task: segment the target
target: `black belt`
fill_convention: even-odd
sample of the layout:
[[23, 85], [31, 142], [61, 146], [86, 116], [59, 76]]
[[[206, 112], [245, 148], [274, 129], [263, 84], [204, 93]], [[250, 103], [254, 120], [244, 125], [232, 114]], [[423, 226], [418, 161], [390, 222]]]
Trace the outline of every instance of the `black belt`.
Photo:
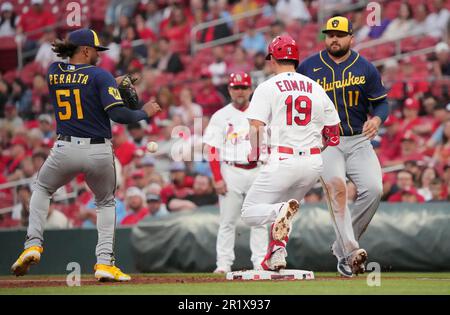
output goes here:
[[[88, 138], [86, 139], [90, 139], [90, 144], [100, 144], [105, 143], [105, 138]], [[69, 136], [59, 135], [57, 139], [58, 140], [69, 142], [71, 142], [71, 136]]]
[[349, 133], [350, 134], [346, 134], [344, 133], [345, 134], [340, 134], [340, 136], [343, 136], [348, 137], [362, 134], [362, 130], [360, 131], [354, 131], [353, 134]]

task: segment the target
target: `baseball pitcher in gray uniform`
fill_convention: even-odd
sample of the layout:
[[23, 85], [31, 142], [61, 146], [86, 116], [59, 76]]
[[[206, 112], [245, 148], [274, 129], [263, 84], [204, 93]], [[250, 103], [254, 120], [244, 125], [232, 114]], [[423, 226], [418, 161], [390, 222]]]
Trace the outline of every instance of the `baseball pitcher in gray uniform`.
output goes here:
[[23, 252], [12, 266], [11, 271], [17, 276], [25, 275], [32, 264], [38, 264], [43, 250], [43, 233], [52, 194], [60, 187], [67, 183], [80, 173], [84, 173], [88, 185], [94, 194], [97, 210], [98, 243], [96, 249], [97, 263], [94, 268], [96, 278], [100, 281], [129, 281], [130, 277], [114, 265], [115, 203], [114, 196], [116, 185], [116, 177], [111, 139], [111, 128], [110, 119], [123, 124], [135, 122], [152, 116], [160, 110], [159, 105], [153, 102], [146, 103], [141, 110], [131, 110], [124, 106], [116, 81], [111, 74], [95, 66], [99, 57], [98, 53], [108, 49], [100, 45], [96, 32], [88, 29], [80, 29], [70, 33], [67, 41], [55, 41], [53, 51], [64, 59], [69, 58], [69, 62], [56, 62], [49, 66], [47, 77], [48, 87], [56, 118], [58, 137], [48, 158], [41, 168], [34, 184], [30, 205], [30, 214], [26, 240]]
[[[382, 192], [382, 174], [380, 164], [371, 144], [370, 140], [374, 138], [380, 126], [387, 117], [389, 112], [386, 97], [387, 95], [379, 74], [375, 67], [358, 53], [350, 49], [353, 39], [351, 22], [345, 17], [334, 17], [328, 20], [324, 29], [326, 49], [308, 58], [298, 67], [297, 71], [311, 78], [322, 85], [338, 111], [341, 122], [339, 126], [341, 138], [339, 146], [329, 147], [323, 151], [324, 167], [322, 176], [334, 227], [337, 238], [332, 247], [333, 254], [338, 258], [337, 270], [340, 274], [347, 277], [364, 272], [367, 259], [367, 252], [359, 246], [358, 242], [378, 208]], [[357, 186], [357, 199], [350, 213], [347, 201], [346, 176]], [[368, 119], [368, 113], [372, 113], [372, 118]]]

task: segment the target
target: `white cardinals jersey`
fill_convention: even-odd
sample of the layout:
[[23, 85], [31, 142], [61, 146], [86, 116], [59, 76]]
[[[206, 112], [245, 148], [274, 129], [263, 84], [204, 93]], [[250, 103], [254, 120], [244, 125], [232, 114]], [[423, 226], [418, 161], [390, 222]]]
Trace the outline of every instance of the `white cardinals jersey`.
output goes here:
[[249, 137], [249, 130], [250, 126], [247, 117], [247, 111], [241, 111], [235, 108], [232, 104], [229, 104], [213, 114], [206, 129], [203, 142], [211, 146], [219, 149], [219, 152], [221, 161], [236, 162], [246, 164], [248, 164], [247, 155], [251, 148]]
[[337, 125], [340, 121], [339, 116], [332, 102], [324, 90], [319, 84], [307, 77], [295, 72], [285, 72], [274, 76], [261, 84], [256, 88], [247, 111], [247, 118], [264, 122], [270, 129], [271, 136], [270, 143], [271, 146], [285, 146], [297, 149], [307, 149], [315, 147], [322, 147], [322, 130], [325, 125]]

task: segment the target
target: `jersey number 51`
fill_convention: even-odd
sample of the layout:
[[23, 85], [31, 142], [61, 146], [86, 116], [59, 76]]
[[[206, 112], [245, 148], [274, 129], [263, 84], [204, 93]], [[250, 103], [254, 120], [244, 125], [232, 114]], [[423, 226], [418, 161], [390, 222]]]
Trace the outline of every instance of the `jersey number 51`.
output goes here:
[[[56, 98], [58, 107], [62, 109], [58, 114], [60, 120], [70, 120], [72, 116], [72, 107], [71, 103], [66, 99], [71, 98], [72, 91], [75, 101], [75, 108], [77, 119], [83, 119], [83, 112], [81, 104], [80, 90], [78, 89], [71, 90], [67, 89], [61, 90], [56, 90]], [[67, 100], [63, 100], [62, 98], [63, 97]]]

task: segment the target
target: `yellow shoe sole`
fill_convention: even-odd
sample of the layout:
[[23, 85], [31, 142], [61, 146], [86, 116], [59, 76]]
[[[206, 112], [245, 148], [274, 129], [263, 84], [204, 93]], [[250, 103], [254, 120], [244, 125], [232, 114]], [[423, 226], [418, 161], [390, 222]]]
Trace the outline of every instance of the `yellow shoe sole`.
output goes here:
[[31, 265], [39, 264], [40, 260], [40, 256], [35, 255], [34, 253], [23, 258], [22, 262], [16, 261], [11, 268], [12, 273], [18, 277], [23, 276], [28, 273], [29, 270]]

